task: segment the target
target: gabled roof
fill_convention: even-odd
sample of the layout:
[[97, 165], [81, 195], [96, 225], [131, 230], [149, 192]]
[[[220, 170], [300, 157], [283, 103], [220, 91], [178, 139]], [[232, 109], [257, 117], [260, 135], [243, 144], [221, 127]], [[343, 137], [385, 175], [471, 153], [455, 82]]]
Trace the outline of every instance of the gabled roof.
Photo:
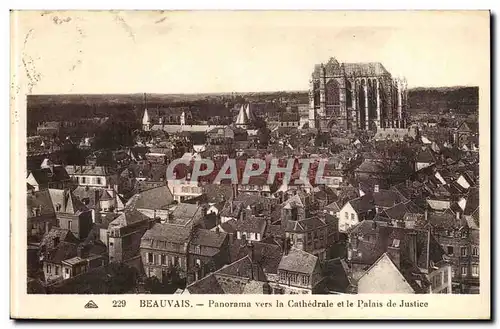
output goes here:
[[104, 166], [95, 166], [69, 165], [65, 167], [66, 172], [70, 175], [78, 175], [99, 176], [108, 176], [114, 174], [115, 172], [109, 168]]
[[[54, 207], [57, 213], [58, 212], [72, 214], [79, 214], [88, 210], [88, 209], [73, 193], [73, 192], [68, 189], [49, 189], [50, 196]], [[60, 210], [57, 209], [58, 206], [60, 206]]]
[[122, 213], [115, 219], [109, 224], [109, 228], [116, 227], [124, 227], [132, 225], [141, 222], [150, 220], [149, 219], [149, 217], [134, 209], [127, 209]]
[[325, 282], [328, 290], [331, 291], [343, 293], [347, 291], [349, 286], [351, 285], [351, 280], [349, 274], [349, 269], [344, 259], [337, 258], [333, 259], [330, 259], [323, 262], [322, 267], [323, 271], [323, 275], [326, 277]]
[[266, 219], [262, 217], [256, 217], [258, 216], [248, 216], [244, 219], [241, 219], [237, 220], [236, 224], [235, 229], [240, 232], [261, 233], [264, 229], [266, 225]]
[[388, 209], [385, 209], [384, 211], [388, 218], [395, 220], [403, 220], [405, 219], [405, 215], [410, 214], [423, 214], [424, 210], [420, 208], [411, 201], [406, 201], [408, 202], [402, 202]]
[[150, 229], [146, 231], [141, 240], [141, 248], [145, 248], [164, 249], [169, 248], [169, 243], [183, 244], [188, 242], [191, 234], [191, 229], [186, 227], [182, 227], [175, 225], [167, 224], [169, 223], [163, 224], [157, 223]]
[[[372, 291], [370, 292], [383, 293], [406, 293], [410, 291], [416, 292], [413, 286], [407, 281], [405, 277], [396, 264], [395, 265], [388, 253], [383, 253], [365, 272], [359, 279], [358, 283], [362, 281], [365, 276], [371, 273], [375, 273], [380, 276], [380, 280], [374, 287], [380, 291]], [[397, 273], [399, 278], [399, 284], [391, 280], [385, 280], [382, 278], [389, 274], [390, 271]], [[406, 289], [402, 288], [402, 285], [406, 285]], [[361, 291], [364, 293], [366, 291]]]
[[203, 229], [199, 229], [193, 234], [193, 238], [191, 241], [192, 244], [195, 245], [205, 246], [215, 248], [221, 248], [228, 235], [223, 232], [214, 232], [209, 230]]
[[246, 111], [245, 110], [244, 106], [241, 106], [235, 123], [238, 125], [245, 125], [249, 123], [249, 119]]
[[314, 256], [314, 255], [296, 248], [291, 248], [288, 253], [283, 256], [278, 266], [278, 270], [283, 270], [293, 272], [297, 272], [310, 275], [313, 274], [315, 269], [318, 264], [318, 257]]
[[37, 217], [36, 214], [39, 216], [55, 216], [55, 213], [50, 194], [48, 190], [42, 190], [38, 191], [28, 191], [27, 196], [27, 217], [30, 218]]
[[164, 209], [168, 209], [169, 205], [171, 205], [174, 199], [170, 190], [168, 186], [164, 185], [156, 188], [149, 189], [135, 195], [127, 202], [127, 206], [135, 207], [137, 209], [148, 209], [153, 210]]
[[60, 242], [62, 242], [77, 243], [78, 241], [71, 231], [57, 227], [52, 227], [50, 231], [44, 235], [40, 244], [40, 247], [44, 246], [47, 250], [54, 248], [54, 242], [56, 238]]
[[49, 184], [47, 183], [66, 181], [70, 179], [70, 178], [64, 167], [59, 165], [55, 165], [48, 168], [44, 168], [32, 170], [28, 173], [28, 178], [31, 174], [34, 179], [38, 185]]
[[[276, 274], [278, 269], [279, 264], [281, 260], [283, 252], [280, 246], [276, 244], [274, 244], [252, 241], [253, 251], [253, 261], [257, 264], [262, 268], [265, 273], [271, 273]], [[236, 260], [247, 257], [252, 252], [248, 245], [246, 241], [238, 241], [231, 247], [237, 249], [233, 251], [233, 255], [235, 255], [234, 260]]]
[[362, 196], [357, 198], [350, 201], [349, 202], [353, 208], [357, 213], [365, 213], [369, 211], [370, 210], [374, 209], [374, 205], [372, 197], [368, 194], [366, 194]]
[[45, 254], [45, 258], [44, 260], [49, 262], [56, 263], [60, 263], [65, 260], [75, 257], [77, 254], [78, 245], [74, 243], [71, 243], [63, 241], [58, 244], [54, 249], [50, 250]]
[[288, 199], [282, 203], [283, 208], [288, 209], [300, 207], [303, 208], [304, 206], [304, 205], [300, 197], [296, 194]]
[[190, 223], [194, 223], [198, 222], [203, 219], [203, 207], [199, 205], [195, 204], [184, 203], [180, 203], [175, 206], [175, 208], [172, 212], [172, 216], [175, 224], [182, 225], [186, 225]]
[[473, 214], [479, 207], [479, 189], [477, 188], [470, 188], [467, 197], [466, 205], [464, 211], [464, 215], [469, 216]]
[[314, 216], [312, 217], [311, 217], [296, 221], [288, 221], [286, 226], [285, 229], [286, 232], [305, 232], [315, 230], [315, 229], [327, 226], [327, 225], [323, 218], [317, 217], [318, 216]]

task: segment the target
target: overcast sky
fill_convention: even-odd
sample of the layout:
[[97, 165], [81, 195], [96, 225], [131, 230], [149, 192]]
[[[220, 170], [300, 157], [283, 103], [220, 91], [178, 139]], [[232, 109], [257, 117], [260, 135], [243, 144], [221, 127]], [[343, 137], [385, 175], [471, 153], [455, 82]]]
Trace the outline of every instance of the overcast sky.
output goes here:
[[144, 12], [25, 12], [13, 17], [15, 74], [18, 81], [32, 83], [25, 88], [35, 94], [76, 93], [177, 93], [294, 90], [305, 90], [315, 63], [326, 62], [332, 55], [340, 62], [381, 62], [394, 76], [406, 76], [409, 87], [430, 86], [481, 85], [489, 73], [489, 28], [488, 13], [442, 12], [385, 13], [361, 12]]

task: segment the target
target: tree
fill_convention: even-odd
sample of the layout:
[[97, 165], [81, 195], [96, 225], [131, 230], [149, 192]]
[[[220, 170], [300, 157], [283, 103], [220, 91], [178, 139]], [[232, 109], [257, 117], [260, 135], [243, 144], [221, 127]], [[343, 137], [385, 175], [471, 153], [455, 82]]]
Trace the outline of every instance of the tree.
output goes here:
[[263, 128], [258, 129], [257, 135], [258, 139], [260, 145], [265, 146], [267, 146], [269, 143], [271, 137], [271, 133], [269, 129], [267, 127], [263, 127]]

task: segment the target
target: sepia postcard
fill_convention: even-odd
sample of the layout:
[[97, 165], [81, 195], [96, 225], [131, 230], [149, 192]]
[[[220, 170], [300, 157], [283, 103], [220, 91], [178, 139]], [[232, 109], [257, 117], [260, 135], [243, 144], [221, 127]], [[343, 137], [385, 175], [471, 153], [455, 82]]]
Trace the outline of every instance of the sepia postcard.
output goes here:
[[490, 11], [11, 11], [11, 318], [20, 319], [491, 319], [490, 208]]

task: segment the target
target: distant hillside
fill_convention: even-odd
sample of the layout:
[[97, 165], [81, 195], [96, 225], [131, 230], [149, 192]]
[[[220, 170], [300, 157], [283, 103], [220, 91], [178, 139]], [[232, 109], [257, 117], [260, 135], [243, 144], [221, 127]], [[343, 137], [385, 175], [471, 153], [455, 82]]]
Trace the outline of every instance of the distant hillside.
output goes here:
[[408, 91], [409, 105], [409, 110], [412, 112], [425, 112], [436, 113], [453, 109], [460, 113], [467, 114], [477, 113], [479, 101], [479, 87], [464, 87], [458, 86], [456, 87], [422, 88], [413, 88]]
[[[199, 112], [199, 118], [204, 119], [218, 115], [228, 115], [226, 104], [244, 102], [261, 103], [259, 107], [265, 110], [281, 105], [271, 106], [261, 104], [281, 104], [288, 103], [308, 104], [308, 91], [277, 91], [275, 92], [259, 92], [237, 93], [199, 94], [147, 94], [145, 99], [144, 94], [80, 94], [58, 95], [28, 95], [28, 129], [35, 129], [38, 123], [42, 121], [71, 120], [77, 118], [110, 116], [120, 121], [137, 122], [142, 115], [146, 101], [148, 107], [184, 106]], [[451, 109], [467, 114], [476, 113], [478, 106], [478, 87], [443, 87], [441, 88], [414, 88], [409, 90], [409, 112], [424, 112], [437, 113]]]

